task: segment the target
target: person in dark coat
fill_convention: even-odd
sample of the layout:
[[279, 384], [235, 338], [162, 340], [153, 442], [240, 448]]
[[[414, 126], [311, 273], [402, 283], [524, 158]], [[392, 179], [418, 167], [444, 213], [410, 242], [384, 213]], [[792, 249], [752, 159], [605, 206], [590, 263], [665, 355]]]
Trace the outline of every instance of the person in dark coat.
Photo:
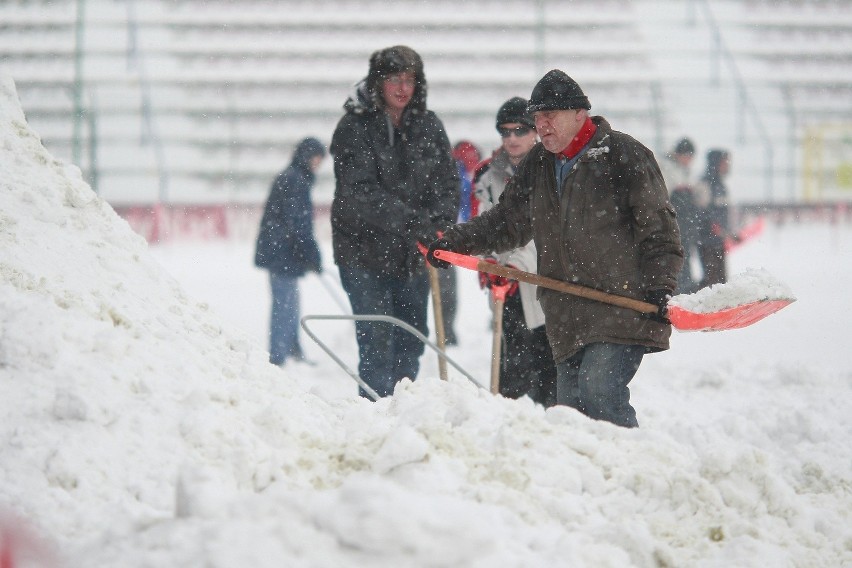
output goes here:
[[730, 236], [728, 201], [728, 192], [724, 179], [730, 171], [730, 156], [727, 150], [713, 149], [707, 152], [706, 161], [706, 169], [701, 181], [708, 189], [710, 203], [704, 210], [703, 218], [700, 224], [701, 230], [700, 256], [704, 273], [704, 277], [701, 283], [701, 287], [727, 282], [725, 238]]
[[[423, 256], [417, 249], [417, 242], [427, 244], [434, 240], [437, 230], [456, 221], [459, 201], [459, 181], [448, 138], [441, 120], [426, 107], [427, 86], [422, 60], [416, 52], [407, 46], [395, 46], [375, 51], [370, 57], [368, 76], [358, 84], [344, 106], [346, 111], [335, 129], [330, 149], [333, 157], [336, 182], [331, 218], [334, 259], [340, 271], [341, 280], [355, 315], [384, 315], [399, 319], [428, 336], [427, 316], [429, 284]], [[391, 395], [396, 384], [403, 378], [415, 379], [424, 345], [410, 333], [389, 323], [356, 321], [356, 336], [359, 348], [359, 375], [380, 397]], [[361, 396], [369, 395], [361, 388]]]
[[270, 319], [270, 362], [282, 366], [288, 359], [305, 360], [298, 338], [298, 324], [300, 315], [298, 278], [309, 272], [321, 273], [322, 267], [321, 256], [313, 232], [313, 209], [310, 195], [315, 179], [315, 173], [327, 152], [322, 143], [314, 138], [306, 138], [299, 143], [294, 151], [291, 163], [278, 175], [272, 185], [264, 210], [256, 243], [255, 265], [269, 271], [272, 296], [272, 307]]
[[683, 257], [678, 226], [660, 170], [651, 151], [632, 137], [613, 129], [602, 116], [589, 117], [591, 105], [579, 85], [561, 70], [551, 70], [536, 85], [528, 102], [540, 141], [527, 154], [494, 207], [467, 223], [454, 225], [430, 245], [427, 257], [432, 264], [442, 268], [448, 265], [433, 255], [437, 249], [473, 254], [504, 251], [535, 242], [539, 275], [651, 303], [659, 309], [651, 315], [540, 287], [537, 293], [544, 313], [546, 330], [557, 369], [557, 404], [574, 407], [590, 417], [628, 428], [638, 425], [628, 386], [646, 353], [668, 349], [671, 325], [665, 318], [667, 302], [675, 288]]

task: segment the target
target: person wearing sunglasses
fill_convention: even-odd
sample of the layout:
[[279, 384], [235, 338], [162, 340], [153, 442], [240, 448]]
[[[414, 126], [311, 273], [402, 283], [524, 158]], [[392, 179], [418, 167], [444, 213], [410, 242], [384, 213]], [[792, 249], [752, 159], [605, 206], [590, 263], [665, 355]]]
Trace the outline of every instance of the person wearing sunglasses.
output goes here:
[[[354, 314], [391, 316], [403, 321], [428, 336], [429, 279], [423, 257], [417, 247], [418, 242], [427, 244], [436, 237], [437, 230], [457, 221], [460, 184], [448, 137], [442, 122], [426, 105], [427, 86], [422, 58], [408, 46], [398, 45], [375, 51], [370, 57], [367, 77], [359, 82], [344, 105], [345, 112], [337, 124], [330, 147], [334, 163], [335, 189], [331, 213], [332, 241], [334, 259]], [[416, 379], [425, 344], [406, 330], [385, 322], [356, 321], [355, 327], [359, 353], [358, 375], [381, 397], [391, 395], [396, 384], [403, 378]], [[369, 394], [360, 388], [359, 394], [366, 398]]]
[[[556, 370], [544, 325], [544, 314], [536, 298], [536, 286], [520, 282], [505, 299], [502, 316], [503, 332], [499, 378], [499, 394], [509, 398], [530, 397], [533, 401], [546, 407], [554, 405], [556, 401]], [[538, 141], [533, 117], [527, 110], [528, 101], [521, 97], [512, 97], [501, 106], [496, 115], [496, 128], [501, 137], [501, 145], [490, 158], [481, 163], [474, 174], [474, 195], [477, 200], [477, 214], [482, 214], [494, 206], [505, 189], [507, 181], [513, 176], [522, 160]], [[537, 272], [536, 245], [531, 241], [523, 247], [489, 255], [501, 264], [508, 265], [530, 272]], [[485, 287], [504, 285], [500, 277], [480, 272], [480, 284]]]
[[556, 68], [543, 76], [532, 90], [527, 110], [532, 113], [540, 141], [523, 159], [494, 207], [467, 223], [453, 225], [431, 244], [426, 258], [437, 268], [448, 265], [433, 255], [438, 248], [466, 254], [480, 254], [513, 249], [533, 241], [537, 250], [539, 275], [655, 304], [658, 308], [652, 315], [540, 287], [537, 292], [545, 317], [547, 334], [557, 367], [557, 404], [573, 407], [591, 418], [626, 427], [639, 426], [628, 388], [645, 354], [668, 349], [671, 330], [665, 309], [684, 261], [678, 225], [660, 169], [651, 151], [633, 137], [613, 129], [603, 116], [589, 116], [590, 101], [576, 81]]

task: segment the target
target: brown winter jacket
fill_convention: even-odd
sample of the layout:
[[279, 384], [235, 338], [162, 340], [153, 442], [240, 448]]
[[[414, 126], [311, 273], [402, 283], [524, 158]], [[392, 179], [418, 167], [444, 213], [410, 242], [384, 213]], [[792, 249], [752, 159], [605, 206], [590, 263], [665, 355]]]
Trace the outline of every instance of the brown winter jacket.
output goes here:
[[[678, 227], [659, 168], [651, 151], [630, 136], [612, 129], [603, 117], [592, 117], [597, 129], [586, 151], [565, 179], [560, 199], [555, 190], [555, 156], [539, 144], [532, 149], [503, 193], [497, 206], [466, 223], [453, 226], [444, 235], [458, 250], [476, 254], [517, 248], [534, 239], [538, 252], [538, 271], [541, 275], [641, 300], [648, 290], [674, 289], [683, 260]], [[586, 345], [595, 342], [645, 345], [649, 352], [667, 349], [672, 328], [631, 310], [539, 287], [538, 294], [546, 319], [546, 328], [556, 362], [562, 362]]]

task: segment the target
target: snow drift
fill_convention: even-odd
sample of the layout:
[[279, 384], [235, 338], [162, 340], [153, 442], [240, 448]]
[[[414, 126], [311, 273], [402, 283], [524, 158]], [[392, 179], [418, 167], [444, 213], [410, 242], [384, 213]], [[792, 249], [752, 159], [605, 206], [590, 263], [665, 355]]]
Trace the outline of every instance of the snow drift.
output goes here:
[[[143, 240], [82, 182], [78, 168], [53, 159], [27, 125], [10, 78], [0, 80], [0, 374], [0, 508], [31, 527], [64, 564], [95, 567], [174, 566], [591, 566], [838, 566], [852, 558], [850, 464], [834, 461], [835, 443], [847, 438], [801, 421], [783, 425], [743, 416], [707, 432], [682, 421], [668, 424], [671, 430], [623, 430], [562, 407], [545, 411], [526, 400], [510, 401], [495, 397], [463, 380], [445, 382], [429, 377], [402, 384], [394, 397], [374, 404], [358, 398], [328, 401], [304, 391], [283, 371], [268, 364], [266, 351], [224, 324], [205, 305], [194, 302], [151, 257]], [[788, 392], [805, 394], [821, 386], [817, 376], [787, 383]], [[7, 536], [0, 546], [24, 546]], [[839, 405], [824, 412], [846, 416]]]

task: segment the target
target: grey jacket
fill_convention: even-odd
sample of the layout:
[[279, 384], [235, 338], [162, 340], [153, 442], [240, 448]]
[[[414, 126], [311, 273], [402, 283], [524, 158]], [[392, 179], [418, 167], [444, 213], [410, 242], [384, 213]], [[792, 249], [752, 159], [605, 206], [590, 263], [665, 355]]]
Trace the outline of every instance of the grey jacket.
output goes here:
[[[674, 290], [683, 259], [678, 227], [659, 168], [651, 151], [630, 136], [612, 129], [603, 117], [593, 117], [597, 129], [585, 152], [565, 179], [560, 196], [556, 193], [555, 157], [539, 143], [531, 150], [494, 208], [467, 223], [454, 225], [444, 234], [458, 249], [470, 253], [510, 250], [534, 240], [538, 251], [538, 270], [541, 275], [640, 300], [651, 290]], [[650, 352], [668, 349], [671, 327], [631, 310], [546, 289], [540, 287], [537, 293], [545, 314], [548, 337], [557, 363], [565, 360], [586, 345], [596, 342], [642, 345]]]

